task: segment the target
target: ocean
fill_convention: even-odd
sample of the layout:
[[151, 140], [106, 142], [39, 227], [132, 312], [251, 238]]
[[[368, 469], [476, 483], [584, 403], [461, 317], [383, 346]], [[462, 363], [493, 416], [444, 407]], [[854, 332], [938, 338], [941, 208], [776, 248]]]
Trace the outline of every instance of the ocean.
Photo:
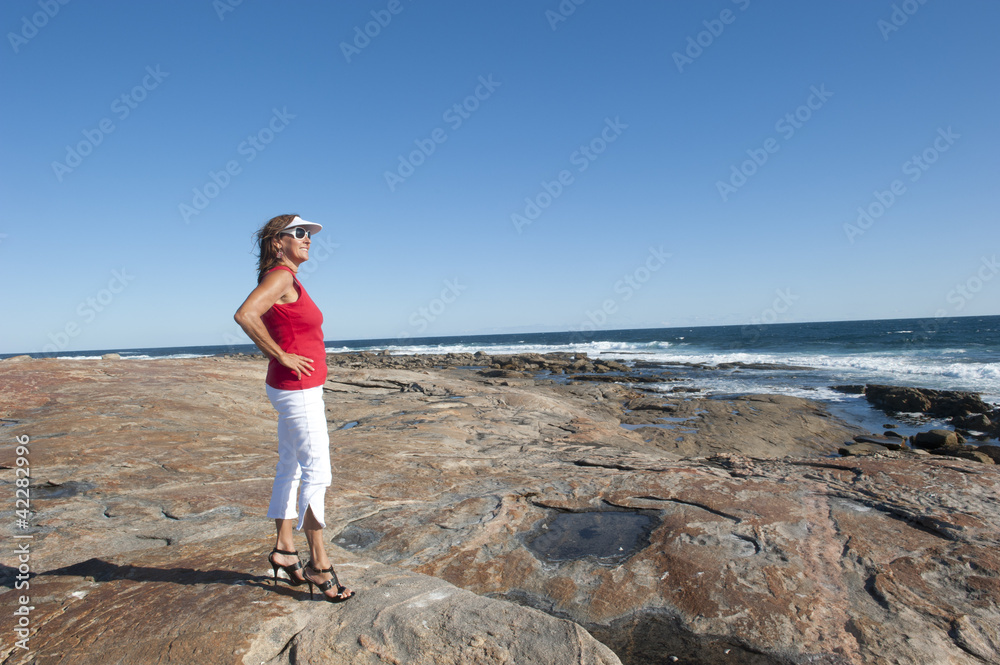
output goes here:
[[[1000, 405], [1000, 316], [978, 316], [833, 322], [569, 332], [557, 332], [365, 340], [327, 341], [327, 352], [388, 350], [392, 354], [415, 354], [482, 351], [489, 354], [565, 352], [585, 351], [592, 357], [612, 358], [629, 363], [636, 361], [714, 365], [733, 362], [790, 365], [811, 369], [727, 369], [708, 372], [684, 365], [669, 368], [684, 381], [668, 385], [701, 387], [709, 397], [769, 392], [825, 401], [837, 413], [877, 428], [885, 416], [871, 413], [857, 396], [834, 391], [833, 385], [874, 383], [977, 392], [988, 402]], [[138, 349], [115, 349], [68, 353], [60, 357], [85, 358], [116, 351], [124, 358], [198, 357], [222, 353], [253, 352], [256, 347], [249, 345]]]

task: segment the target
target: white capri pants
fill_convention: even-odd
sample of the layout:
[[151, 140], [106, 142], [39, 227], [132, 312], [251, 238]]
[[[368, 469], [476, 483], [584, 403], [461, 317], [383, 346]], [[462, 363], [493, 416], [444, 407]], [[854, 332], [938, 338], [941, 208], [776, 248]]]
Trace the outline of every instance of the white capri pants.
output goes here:
[[[305, 516], [309, 507], [321, 527], [325, 527], [324, 501], [326, 489], [332, 482], [329, 438], [322, 390], [322, 386], [301, 390], [282, 390], [266, 385], [267, 396], [278, 413], [278, 461], [267, 517], [278, 519], [290, 519], [298, 516], [297, 530], [302, 529]], [[296, 493], [298, 489], [298, 510], [296, 510]]]

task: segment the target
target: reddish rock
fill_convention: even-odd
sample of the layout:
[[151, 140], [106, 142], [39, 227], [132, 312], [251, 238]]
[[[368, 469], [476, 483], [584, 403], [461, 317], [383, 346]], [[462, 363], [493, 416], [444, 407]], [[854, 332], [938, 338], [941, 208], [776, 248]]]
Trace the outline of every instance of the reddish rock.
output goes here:
[[[0, 364], [0, 413], [18, 423], [4, 432], [30, 436], [33, 487], [51, 483], [33, 521], [34, 654], [9, 662], [166, 662], [167, 656], [180, 662], [454, 662], [458, 663], [615, 662], [589, 635], [594, 635], [627, 663], [960, 663], [997, 661], [1000, 580], [1000, 469], [972, 461], [891, 451], [879, 457], [826, 458], [856, 433], [808, 401], [770, 397], [680, 401], [670, 423], [693, 431], [620, 427], [624, 403], [637, 393], [616, 384], [561, 386], [534, 382], [504, 388], [467, 370], [332, 368], [326, 396], [335, 473], [326, 509], [333, 561], [358, 597], [341, 605], [303, 601], [300, 590], [264, 587], [272, 526], [264, 516], [274, 464], [274, 414], [262, 391], [265, 364], [259, 360], [197, 359], [161, 361], [29, 361]], [[578, 558], [544, 558], [528, 545], [561, 514], [613, 510], [654, 516], [647, 533], [600, 521], [600, 531], [556, 532], [567, 546], [601, 542], [603, 550]], [[14, 480], [13, 446], [0, 451], [4, 480]], [[0, 616], [0, 631], [11, 636], [13, 614]], [[16, 565], [9, 549], [2, 563]], [[400, 391], [417, 382], [422, 391]]]

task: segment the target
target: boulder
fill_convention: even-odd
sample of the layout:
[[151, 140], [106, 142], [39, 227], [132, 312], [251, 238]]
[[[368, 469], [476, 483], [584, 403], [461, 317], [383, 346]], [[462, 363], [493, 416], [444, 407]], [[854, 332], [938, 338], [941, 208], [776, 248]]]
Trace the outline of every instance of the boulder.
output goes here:
[[967, 430], [973, 430], [981, 432], [988, 432], [992, 429], [993, 424], [989, 417], [983, 413], [977, 413], [964, 416], [956, 416], [951, 419], [951, 423], [957, 427]]
[[931, 454], [936, 455], [947, 456], [974, 461], [987, 464], [994, 464], [994, 460], [988, 455], [975, 449], [960, 445], [954, 446], [944, 446], [930, 450]]
[[870, 455], [888, 452], [889, 448], [872, 442], [860, 442], [853, 444], [844, 446], [838, 449], [839, 454], [846, 456], [851, 456]]
[[867, 400], [876, 407], [890, 413], [899, 412], [927, 412], [931, 406], [931, 402], [920, 390], [913, 388], [878, 385], [867, 385], [865, 392]]
[[914, 446], [931, 450], [943, 447], [955, 447], [959, 445], [958, 435], [954, 432], [949, 430], [934, 429], [926, 432], [917, 433], [912, 439]]
[[[53, 659], [81, 664], [174, 662], [252, 664], [328, 663], [334, 665], [509, 663], [620, 665], [619, 659], [578, 625], [529, 608], [475, 594], [438, 579], [395, 568], [332, 549], [331, 556], [340, 576], [355, 590], [355, 597], [339, 605], [309, 598], [307, 590], [272, 584], [263, 540], [229, 537], [92, 559], [48, 571], [31, 581], [32, 620], [42, 627], [30, 637], [31, 655], [42, 661]], [[6, 611], [0, 625], [10, 635], [13, 621]]]
[[987, 455], [996, 463], [1000, 464], [1000, 446], [996, 445], [981, 445], [976, 448], [977, 452]]
[[860, 435], [853, 438], [856, 443], [876, 445], [891, 450], [900, 450], [904, 447], [902, 437], [884, 437]]

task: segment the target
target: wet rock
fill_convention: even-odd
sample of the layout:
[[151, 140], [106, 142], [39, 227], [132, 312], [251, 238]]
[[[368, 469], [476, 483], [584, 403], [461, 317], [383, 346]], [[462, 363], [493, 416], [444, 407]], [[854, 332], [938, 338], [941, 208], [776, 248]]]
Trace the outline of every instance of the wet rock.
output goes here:
[[898, 412], [927, 412], [931, 406], [931, 401], [920, 390], [912, 388], [877, 385], [866, 385], [865, 394], [869, 402], [876, 407], [891, 413]]
[[949, 391], [893, 386], [869, 384], [865, 386], [865, 395], [871, 404], [889, 413], [902, 412], [917, 412], [939, 417], [962, 417], [972, 414], [989, 412], [991, 408], [983, 402], [978, 394], [964, 391]]
[[847, 394], [864, 394], [865, 390], [865, 385], [836, 385], [831, 387], [831, 389], [840, 392]]
[[640, 410], [659, 411], [672, 412], [677, 410], [677, 405], [660, 399], [644, 397], [627, 400], [622, 407], [627, 410]]
[[630, 375], [582, 374], [570, 376], [569, 379], [575, 381], [587, 381], [602, 382], [621, 383], [625, 384], [630, 383], [661, 383], [668, 380], [660, 377], [634, 374]]
[[980, 413], [963, 416], [956, 416], [951, 419], [951, 423], [956, 426], [968, 430], [973, 430], [981, 432], [990, 432], [994, 424], [986, 414]]
[[725, 362], [716, 364], [714, 367], [718, 369], [735, 369], [758, 370], [766, 370], [773, 371], [777, 370], [792, 371], [806, 371], [816, 369], [812, 367], [792, 365], [776, 363], [748, 363], [747, 362]]
[[490, 378], [531, 378], [532, 374], [523, 371], [519, 371], [504, 369], [493, 369], [489, 370], [483, 370], [478, 372], [479, 375]]

